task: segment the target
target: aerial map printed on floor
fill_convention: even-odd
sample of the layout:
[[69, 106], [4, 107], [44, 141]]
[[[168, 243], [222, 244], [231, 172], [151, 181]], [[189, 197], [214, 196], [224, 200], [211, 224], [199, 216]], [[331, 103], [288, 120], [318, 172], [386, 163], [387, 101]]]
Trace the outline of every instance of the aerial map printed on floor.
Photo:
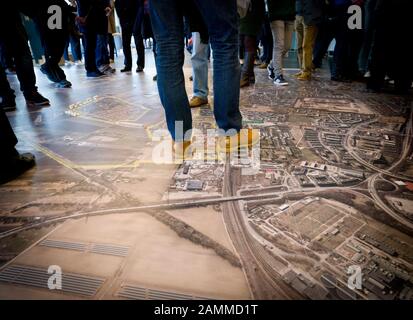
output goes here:
[[[246, 125], [261, 130], [259, 168], [245, 175], [248, 166], [232, 161], [202, 161], [195, 158], [180, 165], [152, 163], [152, 151], [159, 142], [153, 138], [154, 132], [165, 126], [155, 84], [150, 80], [132, 81], [115, 78], [88, 81], [74, 72], [72, 78], [78, 76], [78, 93], [59, 97], [60, 105], [30, 113], [16, 113], [10, 117], [20, 141], [19, 149], [36, 152], [37, 168], [21, 178], [0, 187], [0, 298], [84, 299], [413, 299], [413, 111], [411, 99], [394, 95], [366, 93], [362, 84], [333, 84], [323, 70], [312, 82], [304, 84], [291, 79], [290, 87], [277, 88], [267, 79], [264, 71], [257, 71], [257, 84], [241, 91], [241, 110]], [[215, 127], [211, 108], [207, 106], [193, 111], [194, 127], [204, 130]], [[49, 266], [58, 266], [63, 272], [62, 289], [48, 290]], [[191, 70], [185, 68], [186, 78]], [[192, 91], [188, 80], [187, 91]]]

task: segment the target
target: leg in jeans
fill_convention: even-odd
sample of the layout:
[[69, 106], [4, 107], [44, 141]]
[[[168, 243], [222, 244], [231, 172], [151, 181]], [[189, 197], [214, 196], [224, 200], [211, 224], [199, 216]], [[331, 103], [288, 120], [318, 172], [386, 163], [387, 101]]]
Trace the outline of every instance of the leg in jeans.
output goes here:
[[304, 32], [304, 20], [302, 16], [297, 16], [295, 22], [295, 27], [297, 42], [298, 60], [300, 69], [303, 70], [303, 52]]
[[255, 36], [245, 35], [243, 38], [245, 51], [244, 58], [244, 62], [241, 71], [241, 79], [240, 86], [243, 87], [255, 83], [254, 64], [257, 48], [257, 42]]
[[97, 34], [95, 32], [91, 31], [85, 31], [84, 34], [85, 57], [85, 68], [87, 72], [95, 72], [97, 71], [96, 60], [95, 49], [96, 51]]
[[132, 29], [130, 26], [122, 25], [122, 42], [124, 57], [124, 63], [125, 67], [129, 69], [130, 68], [132, 67], [132, 62], [131, 45]]
[[63, 55], [65, 61], [69, 61], [70, 60], [68, 52], [69, 43], [69, 39], [66, 43]]
[[303, 51], [303, 64], [302, 69], [304, 73], [305, 74], [310, 76], [312, 73], [313, 63], [312, 65], [313, 55], [313, 51], [316, 37], [317, 33], [317, 26], [314, 25], [310, 26], [304, 24], [304, 30]]
[[[363, 45], [364, 36], [364, 32], [361, 30], [348, 30], [348, 49], [347, 54], [348, 52], [347, 61], [348, 61], [347, 66], [347, 76], [352, 79], [356, 79], [360, 76], [359, 66], [358, 62], [362, 45]], [[364, 72], [362, 75], [364, 76]]]
[[64, 53], [64, 58], [67, 62], [68, 61], [70, 60], [68, 52], [69, 44], [70, 44], [71, 51], [72, 55], [74, 61], [80, 61], [82, 58], [80, 44], [80, 39], [75, 35], [70, 34], [65, 46]]
[[10, 37], [7, 37], [5, 44], [10, 50], [13, 55], [16, 68], [17, 77], [20, 83], [20, 87], [22, 92], [26, 95], [38, 90], [37, 89], [36, 85], [36, 79], [34, 71], [32, 56], [28, 44], [28, 40], [27, 35], [19, 17], [19, 19], [14, 19], [14, 23], [11, 27], [11, 32]]
[[82, 56], [81, 49], [80, 40], [78, 36], [76, 35], [70, 35], [70, 42], [71, 50], [74, 61], [78, 61], [82, 60]]
[[[154, 35], [157, 42], [156, 46], [157, 54], [155, 61], [157, 70], [157, 81], [160, 98], [165, 111], [167, 124], [170, 133], [175, 141], [183, 141], [185, 133], [192, 128], [192, 118], [188, 98], [186, 93], [184, 76], [182, 68], [184, 63], [183, 26], [183, 10], [181, 1], [177, 0], [152, 0], [150, 4], [150, 14]], [[180, 121], [176, 132], [176, 121]], [[183, 132], [179, 129], [179, 127], [183, 127]]]
[[194, 0], [199, 9], [208, 28], [213, 55], [213, 68], [214, 72], [213, 76], [214, 96], [214, 115], [219, 128], [227, 131], [232, 129], [238, 131], [242, 128], [242, 117], [239, 108], [240, 82], [240, 68], [238, 54], [238, 25], [237, 0], [229, 0], [225, 1], [219, 0], [210, 0], [206, 1], [200, 0]]
[[[14, 99], [15, 97], [14, 90], [11, 88], [6, 75], [4, 68], [2, 64], [0, 64], [0, 96], [2, 99], [11, 98], [9, 99]], [[0, 47], [3, 47], [2, 42], [0, 42]]]
[[0, 63], [3, 68], [14, 68], [14, 63], [12, 55], [9, 48], [8, 49], [5, 45], [1, 45], [0, 48]]
[[263, 45], [263, 50], [262, 61], [268, 64], [270, 63], [272, 58], [273, 42], [270, 24], [267, 17], [266, 16], [262, 29], [262, 36], [261, 40]]
[[333, 61], [334, 61], [334, 65], [332, 69], [332, 77], [346, 77], [346, 71], [347, 61], [346, 61], [349, 42], [348, 44], [348, 32], [347, 21], [342, 13], [335, 23], [335, 34], [336, 44], [334, 52], [334, 56]]
[[109, 47], [109, 58], [112, 60], [114, 60], [115, 52], [115, 44], [113, 35], [110, 33], [107, 34], [107, 39]]
[[286, 21], [285, 24], [284, 46], [284, 50], [282, 54], [283, 58], [290, 50], [292, 45], [292, 38], [294, 30], [294, 21]]
[[[7, 118], [3, 109], [4, 108], [0, 108], [0, 149], [3, 156], [10, 153], [12, 151], [14, 151], [14, 148], [17, 143], [17, 139]], [[13, 91], [10, 87], [7, 78], [6, 74], [2, 65], [0, 63], [0, 96], [3, 97], [6, 95], [13, 95]]]
[[137, 66], [143, 68], [145, 67], [145, 51], [143, 39], [141, 32], [138, 32], [134, 34], [134, 37], [135, 45], [137, 52]]
[[334, 38], [334, 34], [333, 25], [329, 20], [325, 19], [320, 26], [317, 35], [313, 52], [313, 65], [317, 68], [321, 68], [323, 60], [328, 50], [330, 43]]
[[366, 0], [364, 6], [364, 39], [359, 58], [359, 69], [362, 73], [366, 73], [368, 70], [368, 65], [371, 54], [372, 47], [374, 35], [374, 23], [373, 19], [374, 11], [377, 0]]
[[285, 38], [285, 21], [276, 20], [271, 22], [271, 27], [273, 38], [273, 53], [272, 66], [274, 69], [275, 77], [279, 77], [282, 73], [283, 67], [283, 58]]
[[199, 32], [192, 32], [193, 48], [191, 60], [192, 64], [193, 78], [193, 95], [202, 99], [208, 99], [208, 55], [209, 45], [201, 42], [201, 38]]
[[96, 64], [98, 68], [102, 66], [103, 66], [109, 65], [109, 55], [107, 38], [107, 34], [98, 34], [97, 36], [96, 57]]
[[17, 143], [17, 139], [15, 135], [8, 119], [3, 109], [1, 107], [0, 109], [0, 148], [2, 155], [2, 159], [0, 160], [4, 160], [4, 157], [12, 155], [16, 152], [15, 147]]

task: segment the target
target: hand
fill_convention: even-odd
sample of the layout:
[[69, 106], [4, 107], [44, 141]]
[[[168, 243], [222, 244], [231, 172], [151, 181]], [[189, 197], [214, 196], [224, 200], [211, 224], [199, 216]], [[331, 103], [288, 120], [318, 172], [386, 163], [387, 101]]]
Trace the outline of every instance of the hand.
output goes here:
[[76, 16], [75, 20], [78, 25], [81, 26], [86, 26], [86, 19], [87, 21], [86, 17], [84, 17]]
[[112, 8], [110, 7], [106, 7], [105, 10], [106, 16], [109, 16], [111, 14], [112, 10]]

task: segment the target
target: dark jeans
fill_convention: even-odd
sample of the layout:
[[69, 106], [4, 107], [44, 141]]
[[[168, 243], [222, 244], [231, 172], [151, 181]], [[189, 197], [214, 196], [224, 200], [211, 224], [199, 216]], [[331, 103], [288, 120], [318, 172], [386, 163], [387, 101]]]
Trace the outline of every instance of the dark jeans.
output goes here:
[[[2, 155], [2, 157], [13, 152], [14, 148], [17, 143], [17, 139], [14, 133], [6, 115], [3, 109], [4, 108], [0, 108], [0, 148]], [[3, 94], [7, 92], [7, 90], [11, 90], [4, 70], [0, 64], [0, 95], [3, 96]]]
[[0, 42], [0, 48], [6, 48], [11, 56], [13, 56], [16, 68], [17, 77], [20, 83], [20, 89], [25, 95], [37, 90], [36, 81], [31, 52], [29, 48], [27, 35], [19, 16], [16, 16], [16, 19], [13, 19], [9, 26], [9, 30], [7, 30], [7, 34], [1, 37]]
[[334, 38], [334, 29], [333, 21], [326, 17], [319, 26], [319, 28], [314, 48], [313, 53], [313, 65], [317, 68], [321, 68], [323, 60], [328, 50], [330, 44]]
[[263, 24], [260, 36], [260, 41], [263, 47], [263, 53], [261, 57], [260, 56], [261, 61], [262, 61], [268, 64], [270, 63], [273, 55], [273, 40], [270, 23], [267, 17], [266, 18]]
[[331, 20], [331, 30], [333, 31], [333, 35], [336, 41], [334, 52], [333, 60], [331, 62], [330, 69], [332, 77], [346, 77], [348, 72], [348, 62], [349, 38], [349, 30], [347, 24], [347, 12], [341, 9], [340, 13]]
[[401, 50], [396, 50], [400, 44], [405, 42], [406, 36], [411, 28], [410, 16], [413, 9], [413, 5], [411, 1], [395, 0], [391, 1], [378, 1], [374, 15], [375, 23], [375, 32], [370, 65], [371, 76], [368, 83], [368, 87], [372, 89], [381, 90], [385, 83], [385, 76], [387, 75], [395, 81], [395, 89], [401, 93], [407, 93], [411, 85], [413, 71], [412, 54], [411, 46], [406, 46]]
[[76, 35], [70, 35], [69, 38], [69, 40], [67, 41], [64, 53], [64, 59], [67, 61], [69, 61], [68, 48], [70, 42], [72, 56], [74, 61], [78, 61], [82, 60], [82, 56], [80, 38]]
[[15, 91], [11, 88], [6, 75], [4, 68], [0, 63], [0, 97], [15, 97], [14, 92]]
[[96, 54], [96, 66], [99, 67], [105, 65], [109, 65], [110, 63], [109, 53], [108, 48], [108, 38], [107, 34], [99, 34], [97, 35]]
[[22, 20], [24, 26], [27, 33], [33, 58], [36, 62], [37, 63], [42, 59], [45, 54], [38, 28], [32, 19], [25, 17]]
[[[47, 24], [48, 18], [46, 14], [42, 13], [42, 14], [35, 18], [34, 20], [39, 31], [44, 51], [45, 59], [45, 64], [50, 68], [59, 68], [59, 63], [64, 53], [64, 51], [69, 34], [66, 28], [58, 29], [50, 29]], [[66, 17], [65, 10], [62, 10], [63, 14], [64, 14], [63, 19]]]
[[242, 35], [241, 38], [244, 44], [245, 53], [246, 52], [251, 53], [255, 55], [257, 51], [257, 39], [255, 36], [247, 35]]
[[361, 48], [359, 59], [359, 70], [365, 73], [368, 71], [369, 62], [371, 54], [373, 42], [374, 34], [374, 12], [377, 0], [366, 0], [364, 6], [364, 35], [363, 44]]
[[114, 38], [112, 34], [110, 33], [109, 32], [107, 36], [108, 38], [109, 54], [110, 59], [114, 61], [115, 51], [116, 50]]
[[[150, 10], [152, 26], [157, 43], [157, 51], [156, 64], [158, 75], [157, 83], [161, 101], [165, 110], [168, 128], [173, 138], [178, 141], [183, 140], [186, 132], [192, 128], [192, 118], [187, 95], [185, 89], [185, 82], [182, 68], [184, 61], [184, 50], [183, 39], [184, 33], [182, 5], [180, 0], [152, 0]], [[239, 110], [240, 76], [240, 68], [238, 54], [238, 20], [236, 0], [210, 0], [206, 1], [194, 0], [208, 28], [213, 55], [214, 115], [219, 128], [226, 131], [232, 129], [238, 131], [242, 128], [242, 118]], [[182, 121], [183, 132], [175, 132], [177, 121]]]
[[85, 68], [87, 72], [97, 72], [96, 59], [97, 36], [96, 32], [92, 30], [87, 31], [83, 32], [83, 36], [85, 63]]
[[10, 49], [4, 45], [1, 45], [0, 48], [0, 63], [3, 68], [14, 68], [14, 64], [13, 57], [10, 52]]
[[122, 41], [124, 56], [125, 56], [124, 63], [125, 67], [129, 68], [133, 67], [132, 66], [131, 39], [133, 35], [137, 53], [137, 66], [144, 68], [145, 64], [145, 52], [143, 40], [142, 36], [140, 32], [133, 32], [133, 26], [126, 25], [122, 25]]

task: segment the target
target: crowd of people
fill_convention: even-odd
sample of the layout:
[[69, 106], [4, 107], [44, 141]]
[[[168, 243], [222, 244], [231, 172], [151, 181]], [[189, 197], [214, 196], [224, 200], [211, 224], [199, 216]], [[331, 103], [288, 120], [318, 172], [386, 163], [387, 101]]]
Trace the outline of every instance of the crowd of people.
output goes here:
[[[241, 22], [240, 31], [244, 39], [245, 59], [241, 81], [241, 87], [253, 82], [253, 63], [258, 43], [262, 44], [263, 52], [260, 58], [262, 62], [261, 68], [267, 68], [269, 76], [275, 85], [284, 86], [289, 84], [283, 73], [283, 57], [290, 51], [294, 30], [296, 34], [297, 53], [300, 70], [295, 76], [298, 80], [305, 81], [311, 80], [313, 72], [322, 67], [322, 63], [334, 39], [335, 41], [334, 51], [329, 62], [332, 81], [347, 82], [364, 80], [371, 91], [380, 91], [384, 86], [386, 77], [390, 77], [395, 83], [397, 93], [406, 93], [411, 85], [412, 75], [411, 50], [406, 48], [403, 40], [405, 31], [408, 35], [412, 29], [407, 22], [412, 5], [410, 1], [402, 0], [391, 1], [379, 0], [251, 0], [251, 9]], [[350, 6], [359, 6], [360, 17], [354, 16], [361, 21], [361, 28], [351, 28], [348, 23], [355, 13]]]
[[[0, 21], [0, 146], [3, 153], [1, 168], [7, 168], [0, 179], [7, 180], [34, 165], [34, 158], [31, 154], [20, 155], [15, 148], [17, 140], [4, 112], [16, 110], [15, 95], [8, 82], [7, 73], [15, 73], [28, 107], [45, 106], [51, 102], [37, 91], [33, 61], [45, 56], [39, 70], [60, 89], [72, 86], [61, 66], [62, 58], [69, 63], [84, 65], [87, 77], [92, 78], [107, 76], [117, 72], [113, 65], [116, 49], [114, 38], [115, 29], [115, 12], [119, 19], [124, 60], [123, 73], [131, 72], [133, 67], [131, 42], [133, 37], [137, 54], [136, 73], [145, 69], [145, 52], [144, 39], [151, 38], [157, 72], [156, 77], [160, 99], [165, 111], [167, 126], [174, 142], [174, 152], [184, 157], [191, 144], [192, 117], [190, 108], [208, 104], [208, 80], [209, 60], [213, 60], [214, 114], [219, 130], [218, 147], [227, 152], [240, 147], [243, 143], [250, 146], [259, 140], [258, 133], [249, 128], [242, 130], [242, 118], [239, 106], [240, 88], [256, 83], [254, 68], [267, 69], [269, 78], [277, 86], [288, 86], [289, 80], [283, 65], [284, 58], [290, 53], [295, 33], [299, 71], [295, 76], [300, 81], [310, 81], [328, 55], [331, 80], [340, 82], [365, 81], [369, 91], [380, 92], [391, 79], [396, 93], [408, 93], [411, 87], [413, 71], [410, 46], [408, 40], [411, 29], [409, 21], [412, 5], [411, 0], [259, 0], [241, 1], [248, 4], [240, 18], [239, 0], [46, 0], [39, 1], [15, 0], [8, 1], [7, 12]], [[187, 96], [183, 70], [184, 58], [184, 37], [191, 48], [193, 94], [190, 101]], [[62, 28], [50, 28], [50, 8], [53, 4], [61, 9]], [[348, 8], [354, 5], [361, 9], [362, 28], [350, 28], [349, 19], [356, 13]], [[331, 55], [329, 49], [334, 39], [336, 44]]]

